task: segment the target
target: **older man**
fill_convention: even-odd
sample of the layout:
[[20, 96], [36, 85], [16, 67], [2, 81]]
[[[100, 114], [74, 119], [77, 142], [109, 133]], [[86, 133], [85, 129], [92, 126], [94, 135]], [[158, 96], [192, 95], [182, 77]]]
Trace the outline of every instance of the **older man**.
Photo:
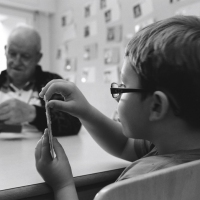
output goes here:
[[[45, 112], [45, 102], [38, 95], [42, 88], [50, 81], [54, 79], [61, 79], [60, 75], [42, 71], [41, 66], [37, 65], [42, 57], [41, 48], [41, 41], [40, 36], [37, 31], [30, 27], [21, 26], [12, 31], [8, 39], [7, 46], [5, 47], [7, 62], [7, 70], [3, 71], [0, 75], [0, 127], [20, 125], [22, 126], [22, 132], [43, 132], [47, 126]], [[68, 135], [75, 134], [79, 131], [81, 124], [78, 119], [66, 113], [58, 111], [52, 109], [51, 112], [53, 135]], [[51, 98], [62, 100], [61, 95], [56, 95]]]

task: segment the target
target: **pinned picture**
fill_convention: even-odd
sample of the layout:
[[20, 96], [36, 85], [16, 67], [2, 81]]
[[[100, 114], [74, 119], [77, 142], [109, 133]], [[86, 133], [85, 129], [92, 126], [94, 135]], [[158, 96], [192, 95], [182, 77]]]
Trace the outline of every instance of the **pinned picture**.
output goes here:
[[83, 69], [82, 73], [81, 82], [86, 83], [91, 83], [95, 82], [95, 74], [96, 70], [95, 67], [87, 67]]
[[120, 60], [120, 49], [118, 47], [114, 47], [112, 48], [108, 48], [104, 50], [104, 63], [107, 64], [118, 64]]
[[98, 47], [97, 43], [93, 43], [93, 44], [88, 45], [84, 47], [84, 51], [83, 58], [86, 60], [91, 60], [97, 58], [97, 52], [98, 54], [97, 50], [98, 52]]
[[63, 55], [66, 55], [66, 51], [64, 45], [60, 45], [57, 50], [56, 55], [56, 59], [61, 60], [62, 60], [66, 57]]
[[104, 71], [103, 78], [104, 76], [104, 83], [106, 83], [119, 82], [119, 70], [117, 66], [109, 66], [111, 67], [107, 67]]
[[84, 31], [84, 37], [88, 37], [90, 34], [90, 27], [89, 26], [85, 26]]
[[85, 18], [88, 18], [92, 16], [96, 15], [97, 11], [97, 1], [96, 1], [92, 0], [94, 1], [88, 2], [86, 3], [84, 7], [84, 14]]
[[111, 14], [111, 10], [107, 10], [105, 13], [105, 20], [106, 22], [110, 22], [111, 20], [111, 16], [112, 18]]
[[117, 26], [108, 27], [107, 30], [107, 41], [110, 42], [121, 42], [122, 38], [122, 27], [121, 25], [117, 25]]
[[86, 6], [85, 7], [85, 17], [89, 17], [90, 15], [90, 7], [92, 6], [88, 5]]
[[100, 0], [100, 9], [102, 9], [106, 8], [106, 0]]
[[97, 34], [97, 24], [96, 20], [95, 20], [88, 22], [85, 27], [84, 30], [84, 37], [86, 37], [93, 36]]
[[67, 80], [67, 81], [75, 83], [76, 79], [76, 77], [75, 73], [70, 73], [72, 74], [68, 74], [65, 76], [65, 80]]
[[61, 18], [62, 34], [62, 39], [63, 43], [67, 42], [76, 38], [76, 26], [74, 22], [73, 10], [72, 12], [72, 10], [68, 10], [62, 14]]
[[61, 26], [64, 27], [69, 25], [73, 23], [73, 11], [72, 10], [68, 10], [62, 14], [61, 19]]
[[139, 3], [135, 3], [133, 6], [133, 16], [134, 18], [138, 18], [143, 17], [153, 12], [153, 5], [152, 0], [145, 0], [141, 1]]
[[137, 18], [141, 16], [142, 14], [141, 6], [142, 5], [138, 4], [134, 6], [133, 9], [134, 18]]
[[65, 42], [64, 45], [64, 49], [66, 54], [70, 53], [69, 52], [69, 47], [67, 42]]
[[106, 3], [106, 10], [104, 14], [105, 16], [105, 22], [110, 23], [115, 22], [120, 20], [121, 16], [121, 7], [119, 1], [120, 0], [107, 0]]
[[61, 19], [61, 23], [62, 27], [66, 26], [66, 16], [62, 16]]
[[64, 67], [65, 71], [73, 72], [76, 71], [76, 58], [66, 58], [65, 61], [65, 66]]
[[115, 37], [114, 28], [115, 27], [110, 27], [108, 28], [107, 29], [107, 41], [113, 41]]
[[56, 59], [60, 59], [62, 54], [62, 52], [61, 48], [58, 48], [57, 50]]
[[73, 23], [71, 24], [66, 26], [64, 30], [63, 28], [63, 34], [62, 32], [63, 36], [63, 43], [65, 43], [74, 39], [77, 37], [76, 25]]

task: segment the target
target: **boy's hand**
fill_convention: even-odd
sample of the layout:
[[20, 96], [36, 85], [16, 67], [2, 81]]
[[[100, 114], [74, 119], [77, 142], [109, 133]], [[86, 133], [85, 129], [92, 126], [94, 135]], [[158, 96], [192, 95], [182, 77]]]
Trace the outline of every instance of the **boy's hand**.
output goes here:
[[60, 190], [61, 189], [67, 186], [75, 184], [74, 183], [70, 165], [67, 157], [64, 151], [64, 150], [60, 144], [57, 140], [57, 139], [53, 138], [54, 148], [56, 156], [53, 160], [50, 154], [50, 149], [48, 137], [48, 130], [46, 128], [44, 135], [39, 141], [37, 144], [35, 151], [36, 167], [39, 173], [45, 181], [47, 183], [52, 187], [54, 191]]
[[[49, 100], [48, 105], [49, 107], [66, 112], [72, 115], [81, 119], [81, 118], [85, 118], [87, 113], [89, 113], [90, 108], [91, 106], [90, 105], [84, 96], [74, 83], [61, 79], [57, 79], [49, 82], [42, 90], [39, 95], [42, 99], [45, 95], [47, 100]], [[51, 97], [54, 93], [60, 94], [64, 97], [64, 101], [53, 100], [50, 100]]]

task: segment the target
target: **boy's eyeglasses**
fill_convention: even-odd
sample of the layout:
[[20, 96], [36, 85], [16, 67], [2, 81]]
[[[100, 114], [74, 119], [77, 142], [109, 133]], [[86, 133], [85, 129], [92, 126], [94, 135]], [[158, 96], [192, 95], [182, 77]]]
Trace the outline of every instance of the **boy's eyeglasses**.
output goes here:
[[[148, 92], [148, 90], [142, 89], [135, 89], [125, 88], [125, 85], [123, 84], [111, 83], [111, 87], [110, 89], [113, 99], [114, 97], [117, 101], [119, 100], [122, 93], [141, 92], [139, 93], [144, 92]], [[171, 105], [175, 115], [180, 115], [181, 111], [179, 107], [178, 107], [173, 99], [168, 93], [168, 99]]]
[[135, 89], [125, 88], [125, 85], [123, 84], [112, 83], [111, 86], [110, 90], [113, 98], [118, 99], [121, 95], [123, 93], [140, 92], [147, 92], [147, 90], [143, 89]]

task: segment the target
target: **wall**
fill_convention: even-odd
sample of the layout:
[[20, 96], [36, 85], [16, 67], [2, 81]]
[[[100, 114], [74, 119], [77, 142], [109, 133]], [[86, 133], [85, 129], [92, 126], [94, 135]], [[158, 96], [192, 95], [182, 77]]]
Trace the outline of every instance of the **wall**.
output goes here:
[[[50, 29], [51, 35], [51, 39], [50, 37], [52, 48], [51, 55], [52, 71], [54, 71], [66, 78], [71, 72], [64, 69], [66, 57], [75, 57], [77, 61], [76, 77], [75, 81], [79, 88], [85, 95], [91, 104], [92, 104], [99, 109], [105, 114], [110, 117], [116, 108], [117, 104], [112, 98], [109, 91], [110, 83], [104, 82], [104, 70], [110, 66], [104, 63], [104, 48], [119, 47], [120, 49], [120, 60], [118, 64], [119, 70], [123, 60], [124, 47], [128, 38], [135, 32], [135, 25], [139, 24], [144, 27], [144, 23], [149, 23], [152, 19], [156, 21], [162, 19], [173, 16], [178, 9], [199, 1], [197, 0], [152, 0], [153, 13], [151, 10], [151, 5], [146, 7], [146, 14], [140, 17], [136, 18], [133, 17], [133, 7], [137, 2], [141, 2], [144, 5], [151, 0], [143, 0], [138, 1], [130, 0], [106, 0], [110, 3], [114, 3], [119, 2], [121, 12], [121, 16], [117, 21], [110, 23], [105, 22], [105, 15], [106, 9], [100, 9], [99, 4], [100, 0], [95, 0], [97, 4], [97, 11], [95, 16], [85, 17], [84, 13], [86, 4], [94, 1], [78, 0], [57, 0], [56, 9], [56, 14], [51, 17], [51, 25]], [[68, 9], [73, 11], [76, 34], [75, 39], [65, 42], [63, 38], [65, 37], [63, 34], [65, 30], [61, 24], [61, 18]], [[122, 40], [119, 42], [106, 42], [107, 32], [107, 28], [114, 25], [122, 25]], [[98, 54], [96, 58], [92, 60], [86, 60], [83, 58], [85, 45], [94, 43], [96, 42], [98, 46]], [[87, 23], [96, 19], [97, 25], [97, 34], [89, 37], [84, 37], [84, 29]], [[80, 81], [83, 76], [83, 71], [86, 67], [90, 68], [94, 67], [96, 69], [94, 81], [84, 83]], [[60, 48], [62, 55], [58, 58], [58, 54]], [[200, 14], [199, 12], [194, 14]], [[199, 3], [198, 5], [200, 9]]]
[[4, 6], [12, 7], [16, 8], [23, 9], [31, 11], [37, 11], [49, 13], [54, 13], [55, 9], [55, 5], [56, 1], [54, 0], [22, 0], [0, 0], [0, 4]]
[[41, 38], [42, 48], [42, 52], [43, 56], [40, 62], [41, 65], [43, 70], [48, 71], [52, 71], [51, 68], [51, 56], [50, 58], [51, 52], [51, 46], [50, 33], [51, 35], [50, 28], [50, 15], [49, 13], [37, 12], [33, 15], [35, 16], [34, 21], [34, 25], [40, 34]]

